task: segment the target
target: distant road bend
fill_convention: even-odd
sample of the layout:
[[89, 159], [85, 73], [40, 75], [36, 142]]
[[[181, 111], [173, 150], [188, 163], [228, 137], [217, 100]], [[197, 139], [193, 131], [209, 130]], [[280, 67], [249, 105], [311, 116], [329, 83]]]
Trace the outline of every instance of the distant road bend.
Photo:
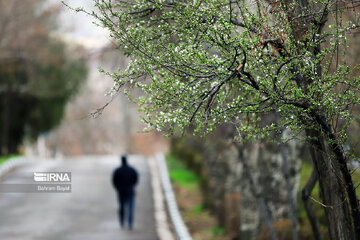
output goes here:
[[24, 173], [35, 172], [48, 172], [55, 171], [72, 172], [72, 193], [0, 193], [0, 238], [6, 240], [120, 240], [158, 240], [155, 223], [151, 182], [151, 176], [147, 162], [147, 158], [143, 156], [130, 156], [129, 161], [139, 172], [140, 180], [137, 190], [134, 229], [132, 231], [125, 229], [120, 229], [117, 216], [117, 207], [116, 195], [111, 183], [111, 173], [120, 163], [118, 156], [91, 156], [57, 161], [41, 161], [21, 167], [6, 177], [2, 183], [23, 183]]

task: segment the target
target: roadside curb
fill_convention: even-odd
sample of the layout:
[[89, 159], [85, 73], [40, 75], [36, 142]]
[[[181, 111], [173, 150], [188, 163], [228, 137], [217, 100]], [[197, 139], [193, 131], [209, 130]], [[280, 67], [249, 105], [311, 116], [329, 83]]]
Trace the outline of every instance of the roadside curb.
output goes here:
[[15, 157], [8, 160], [0, 165], [0, 180], [7, 174], [13, 170], [17, 167], [18, 167], [24, 164], [29, 162], [29, 161], [26, 157], [22, 156], [20, 157]]
[[176, 239], [181, 240], [193, 240], [186, 226], [180, 213], [172, 187], [170, 180], [169, 174], [165, 158], [163, 154], [156, 154], [155, 158], [156, 160], [158, 171], [160, 178], [162, 189], [164, 195], [167, 208], [170, 218], [176, 237]]
[[170, 221], [169, 221], [165, 204], [164, 194], [163, 194], [161, 181], [158, 164], [155, 157], [150, 157], [148, 163], [152, 174], [151, 177], [151, 183], [153, 192], [154, 214], [156, 225], [156, 229], [159, 240], [175, 240], [175, 238], [170, 225], [169, 226]]

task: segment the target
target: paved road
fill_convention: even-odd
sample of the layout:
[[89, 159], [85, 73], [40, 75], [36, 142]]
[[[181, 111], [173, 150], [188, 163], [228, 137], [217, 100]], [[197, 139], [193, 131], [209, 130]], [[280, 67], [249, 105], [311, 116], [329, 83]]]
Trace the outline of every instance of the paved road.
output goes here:
[[140, 156], [131, 156], [129, 162], [139, 171], [140, 181], [137, 190], [136, 207], [134, 228], [132, 231], [120, 229], [117, 219], [117, 204], [115, 192], [110, 184], [111, 173], [119, 163], [118, 157], [85, 157], [74, 159], [67, 159], [61, 162], [50, 162], [46, 161], [24, 166], [8, 176], [3, 183], [20, 183], [24, 181], [24, 173], [39, 171], [64, 171], [72, 173], [72, 193], [0, 193], [0, 239], [9, 240], [134, 240], [157, 240], [153, 210], [153, 202], [149, 169], [145, 158]]

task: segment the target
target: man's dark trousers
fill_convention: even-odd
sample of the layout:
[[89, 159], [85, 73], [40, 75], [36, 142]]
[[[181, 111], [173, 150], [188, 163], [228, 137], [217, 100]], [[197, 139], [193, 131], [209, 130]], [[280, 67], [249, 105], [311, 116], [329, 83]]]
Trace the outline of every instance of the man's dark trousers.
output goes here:
[[119, 219], [122, 227], [124, 227], [125, 217], [126, 215], [127, 217], [128, 224], [130, 229], [132, 229], [133, 223], [134, 214], [134, 210], [135, 196], [133, 195], [125, 196], [121, 196], [119, 193], [118, 197], [120, 209], [119, 207]]

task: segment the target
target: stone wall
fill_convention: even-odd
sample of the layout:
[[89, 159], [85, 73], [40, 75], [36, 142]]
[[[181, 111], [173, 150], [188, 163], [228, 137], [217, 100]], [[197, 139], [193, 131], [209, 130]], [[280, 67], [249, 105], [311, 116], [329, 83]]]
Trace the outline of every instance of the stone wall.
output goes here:
[[[179, 141], [182, 143], [173, 144], [173, 149], [184, 159], [191, 165], [194, 158], [199, 158], [198, 155], [201, 155], [201, 161], [197, 160], [195, 169], [203, 178], [204, 193], [206, 201], [206, 206], [210, 207], [219, 219], [219, 223], [225, 227], [234, 237], [234, 239], [252, 240], [257, 238], [262, 228], [263, 222], [258, 206], [256, 198], [251, 190], [248, 177], [244, 174], [244, 170], [240, 154], [247, 158], [250, 172], [270, 211], [271, 218], [274, 223], [289, 219], [289, 208], [283, 166], [283, 158], [278, 144], [262, 142], [256, 143], [251, 143], [241, 146], [241, 150], [231, 142], [233, 131], [232, 127], [227, 126], [223, 126], [215, 133], [205, 139], [196, 139], [191, 136]], [[299, 190], [301, 161], [302, 145], [293, 139], [285, 144], [285, 150], [289, 168], [290, 182], [293, 199], [297, 200], [297, 194]], [[181, 150], [178, 148], [187, 148]]]

